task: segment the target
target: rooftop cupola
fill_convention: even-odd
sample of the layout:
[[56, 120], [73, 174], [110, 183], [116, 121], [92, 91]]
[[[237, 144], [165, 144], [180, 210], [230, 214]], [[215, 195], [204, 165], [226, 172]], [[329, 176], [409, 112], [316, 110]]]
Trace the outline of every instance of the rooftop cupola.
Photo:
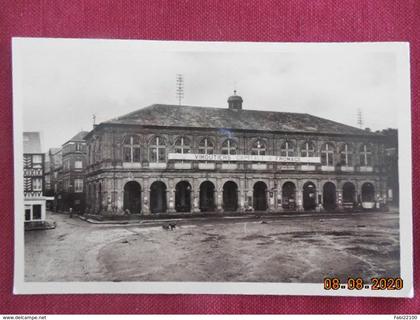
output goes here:
[[230, 96], [228, 99], [228, 103], [229, 109], [236, 110], [242, 110], [242, 105], [243, 101], [242, 97], [237, 95], [236, 92], [236, 90], [234, 90], [234, 95]]

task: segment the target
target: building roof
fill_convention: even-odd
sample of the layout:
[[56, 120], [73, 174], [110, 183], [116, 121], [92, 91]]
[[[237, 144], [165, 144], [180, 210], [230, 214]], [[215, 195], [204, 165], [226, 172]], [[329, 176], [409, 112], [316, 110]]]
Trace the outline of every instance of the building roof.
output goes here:
[[89, 132], [87, 131], [81, 131], [78, 133], [69, 140], [70, 141], [83, 141], [86, 136]]
[[70, 142], [75, 142], [84, 141], [85, 138], [89, 132], [87, 131], [80, 131], [74, 136], [63, 144], [63, 146]]
[[350, 126], [304, 113], [296, 113], [249, 110], [233, 110], [226, 108], [205, 107], [178, 105], [153, 104], [149, 106], [103, 123], [104, 124], [122, 124], [148, 126], [199, 128], [220, 128], [238, 130], [271, 131], [277, 132], [338, 134], [343, 135], [378, 135], [373, 133]]
[[40, 132], [23, 132], [23, 152], [26, 154], [40, 154], [42, 153], [41, 148], [41, 141]]
[[53, 148], [55, 147], [49, 149], [49, 153], [52, 155], [54, 155], [62, 150], [62, 148]]

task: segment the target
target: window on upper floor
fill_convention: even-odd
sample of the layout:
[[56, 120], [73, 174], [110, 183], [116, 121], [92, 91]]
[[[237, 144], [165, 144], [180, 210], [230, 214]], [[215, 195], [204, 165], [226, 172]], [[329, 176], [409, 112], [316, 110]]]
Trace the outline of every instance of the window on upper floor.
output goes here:
[[315, 148], [313, 143], [309, 141], [305, 141], [301, 146], [300, 153], [302, 158], [303, 157], [314, 157], [315, 155]]
[[34, 164], [37, 163], [42, 164], [42, 155], [33, 155], [33, 159], [32, 160]]
[[76, 143], [75, 146], [75, 150], [78, 151], [82, 151], [83, 149], [83, 143]]
[[214, 146], [211, 140], [207, 138], [205, 138], [201, 140], [198, 147], [198, 150], [200, 154], [213, 154], [214, 152]]
[[343, 145], [340, 151], [340, 162], [342, 166], [353, 166], [353, 159], [352, 155], [353, 155], [351, 147], [347, 144], [346, 144], [344, 145]]
[[228, 139], [223, 142], [221, 150], [222, 154], [229, 155], [236, 155], [236, 153], [237, 147], [236, 142], [231, 139]]
[[333, 166], [334, 164], [334, 148], [332, 144], [328, 143], [327, 143], [323, 145], [321, 149], [321, 164], [325, 166]]
[[32, 190], [35, 191], [42, 191], [42, 179], [40, 178], [32, 178]]
[[294, 157], [295, 155], [295, 148], [293, 143], [289, 141], [285, 141], [282, 145], [280, 151], [280, 155], [283, 157]]
[[63, 161], [63, 169], [66, 170], [70, 170], [70, 159], [67, 159]]
[[87, 158], [89, 166], [91, 163], [92, 165], [92, 153], [91, 151], [92, 149], [90, 144], [88, 144], [87, 147]]
[[123, 144], [123, 162], [139, 162], [141, 161], [140, 154], [141, 149], [139, 136], [135, 135], [133, 135], [125, 137]]
[[79, 193], [79, 192], [83, 192], [83, 179], [75, 179], [74, 182], [74, 192]]
[[372, 152], [369, 146], [365, 144], [366, 145], [362, 145], [360, 149], [360, 165], [363, 166], [372, 166]]
[[42, 155], [33, 155], [32, 158], [32, 167], [35, 168], [41, 168], [42, 166]]
[[75, 169], [82, 169], [83, 167], [83, 162], [80, 160], [76, 160], [75, 163]]
[[266, 147], [265, 142], [259, 139], [257, 140], [256, 140], [252, 147], [251, 152], [252, 155], [265, 155], [266, 153]]
[[188, 138], [184, 137], [179, 137], [175, 142], [175, 153], [186, 154], [186, 153], [190, 153], [191, 150], [190, 141]]
[[155, 163], [162, 163], [166, 162], [166, 145], [165, 141], [162, 137], [156, 136], [151, 141], [149, 147], [149, 161]]
[[93, 162], [95, 163], [100, 162], [102, 158], [102, 154], [100, 153], [102, 152], [101, 147], [101, 141], [100, 137], [96, 137], [93, 143], [93, 153], [92, 158], [93, 156]]

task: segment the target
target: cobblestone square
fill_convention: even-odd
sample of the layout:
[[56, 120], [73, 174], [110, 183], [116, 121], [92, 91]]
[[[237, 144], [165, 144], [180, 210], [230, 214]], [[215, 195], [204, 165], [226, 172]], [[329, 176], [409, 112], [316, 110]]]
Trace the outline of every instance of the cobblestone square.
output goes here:
[[74, 216], [48, 212], [47, 218], [57, 223], [57, 229], [40, 231], [26, 231], [25, 236], [25, 281], [190, 281], [277, 282], [321, 283], [324, 277], [336, 276], [345, 279], [350, 276], [368, 278], [381, 276], [396, 277], [400, 274], [399, 214], [394, 212], [291, 214], [270, 218], [241, 219], [233, 218], [176, 221], [177, 225], [173, 231], [166, 230], [158, 223], [148, 226], [139, 224], [129, 225], [90, 224]]

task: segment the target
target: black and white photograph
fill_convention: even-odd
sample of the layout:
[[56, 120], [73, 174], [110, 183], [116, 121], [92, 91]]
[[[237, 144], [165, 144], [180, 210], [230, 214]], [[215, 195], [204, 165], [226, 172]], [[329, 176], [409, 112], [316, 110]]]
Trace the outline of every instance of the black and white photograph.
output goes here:
[[408, 43], [269, 43], [13, 38], [13, 76], [15, 187], [15, 294], [71, 293], [194, 293], [322, 295], [412, 297], [412, 241], [411, 144], [409, 48]]

